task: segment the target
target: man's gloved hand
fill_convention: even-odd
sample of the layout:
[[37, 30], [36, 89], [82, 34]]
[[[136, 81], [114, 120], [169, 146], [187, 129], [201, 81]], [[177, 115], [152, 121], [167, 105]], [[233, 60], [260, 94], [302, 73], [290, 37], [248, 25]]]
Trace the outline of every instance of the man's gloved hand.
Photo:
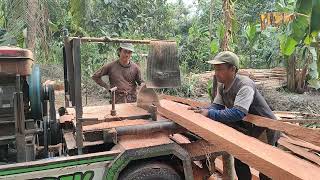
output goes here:
[[188, 110], [192, 110], [196, 113], [198, 113], [202, 114], [202, 115], [207, 117], [208, 115], [208, 109], [204, 109], [197, 107], [189, 107]]

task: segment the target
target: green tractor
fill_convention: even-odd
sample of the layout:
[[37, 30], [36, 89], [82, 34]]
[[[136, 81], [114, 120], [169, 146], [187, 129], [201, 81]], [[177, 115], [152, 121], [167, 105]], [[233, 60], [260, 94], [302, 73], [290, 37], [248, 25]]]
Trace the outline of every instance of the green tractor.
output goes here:
[[[119, 39], [82, 37], [82, 38], [65, 36], [63, 52], [64, 62], [65, 107], [59, 109], [59, 116], [55, 117], [53, 88], [49, 86], [41, 86], [39, 67], [32, 64], [32, 58], [23, 58], [16, 61], [7, 58], [6, 62], [12, 63], [29, 62], [29, 71], [23, 75], [16, 71], [11, 71], [12, 77], [10, 96], [14, 96], [14, 102], [11, 106], [12, 122], [11, 141], [4, 144], [5, 150], [9, 147], [15, 147], [17, 151], [18, 162], [27, 161], [27, 162], [5, 165], [0, 166], [0, 179], [12, 180], [21, 179], [75, 179], [84, 180], [89, 179], [132, 180], [136, 179], [183, 180], [202, 179], [209, 176], [209, 169], [205, 166], [196, 165], [195, 161], [205, 159], [204, 154], [193, 156], [183, 144], [201, 139], [169, 119], [157, 113], [157, 108], [160, 102], [158, 96], [152, 88], [166, 88], [179, 86], [181, 82], [176, 43], [171, 41], [159, 41]], [[81, 43], [104, 43], [108, 42], [116, 43], [125, 42], [148, 44], [151, 48], [148, 56], [146, 85], [142, 86], [137, 95], [137, 103], [114, 104], [114, 103], [101, 106], [86, 106], [82, 105], [81, 68]], [[27, 158], [20, 159], [20, 155], [37, 154]], [[24, 126], [30, 118], [31, 127]], [[27, 96], [24, 103], [21, 96]], [[26, 86], [24, 91], [20, 82]], [[32, 141], [25, 141], [30, 136]], [[5, 80], [10, 75], [8, 71]], [[25, 145], [17, 141], [26, 142]], [[22, 104], [27, 107], [24, 110]], [[25, 150], [20, 154], [19, 150]], [[34, 152], [34, 147], [38, 148]]]

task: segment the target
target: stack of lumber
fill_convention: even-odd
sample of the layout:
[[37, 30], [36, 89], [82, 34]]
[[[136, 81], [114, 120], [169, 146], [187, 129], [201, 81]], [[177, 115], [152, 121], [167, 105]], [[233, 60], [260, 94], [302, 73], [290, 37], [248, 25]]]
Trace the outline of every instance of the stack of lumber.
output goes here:
[[284, 86], [286, 83], [286, 72], [284, 68], [275, 68], [271, 69], [244, 69], [239, 71], [239, 74], [246, 75], [250, 77], [251, 79], [255, 81], [256, 85], [257, 85], [263, 88], [278, 88]]
[[[272, 69], [240, 69], [238, 73], [242, 75], [250, 77], [256, 84], [259, 88], [270, 89], [272, 89], [282, 87], [286, 85], [287, 81], [287, 79], [286, 72], [284, 68], [274, 68]], [[198, 74], [194, 75], [194, 77], [200, 83], [197, 83], [195, 88], [202, 94], [207, 93], [202, 90], [207, 89], [207, 84], [209, 80], [211, 80], [214, 74], [214, 71], [210, 71], [202, 74]]]
[[274, 113], [280, 121], [286, 122], [295, 123], [299, 125], [299, 124], [320, 123], [320, 114], [305, 113], [301, 112], [282, 111], [274, 111]]
[[317, 165], [320, 166], [320, 147], [310, 143], [297, 138], [286, 136], [288, 135], [282, 134], [281, 138], [278, 141], [279, 147], [301, 158]]
[[[316, 164], [320, 166], [320, 147], [319, 145], [315, 145], [305, 141], [300, 138], [291, 137], [288, 135], [282, 134], [282, 137], [281, 137], [278, 142], [280, 146], [281, 145], [283, 149], [304, 159]], [[298, 112], [276, 111], [275, 110], [275, 114], [279, 119], [279, 121], [284, 122], [285, 122], [297, 125], [301, 125], [305, 126], [308, 125], [308, 127], [315, 127], [317, 126], [312, 126], [312, 124], [320, 124], [320, 115], [318, 114], [304, 113]]]

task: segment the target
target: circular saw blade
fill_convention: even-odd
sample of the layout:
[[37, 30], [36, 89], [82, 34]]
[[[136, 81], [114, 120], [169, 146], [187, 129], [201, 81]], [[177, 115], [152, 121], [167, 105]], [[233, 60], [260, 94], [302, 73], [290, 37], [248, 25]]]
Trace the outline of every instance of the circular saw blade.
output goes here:
[[149, 88], [147, 88], [146, 85], [143, 85], [139, 90], [137, 96], [137, 106], [142, 108], [146, 110], [149, 110], [150, 105], [159, 106], [160, 104], [158, 96], [154, 90], [155, 89]]

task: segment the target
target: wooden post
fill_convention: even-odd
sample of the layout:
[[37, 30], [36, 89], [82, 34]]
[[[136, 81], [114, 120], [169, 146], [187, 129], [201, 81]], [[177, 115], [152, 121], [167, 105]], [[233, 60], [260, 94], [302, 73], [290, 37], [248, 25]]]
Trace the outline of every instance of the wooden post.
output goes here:
[[233, 158], [230, 154], [226, 153], [222, 155], [223, 167], [223, 180], [234, 180], [235, 178], [234, 172], [233, 170], [234, 166], [234, 162]]
[[83, 142], [82, 122], [82, 116], [83, 112], [82, 105], [81, 83], [81, 64], [80, 39], [75, 38], [74, 40], [73, 38], [73, 45], [72, 50], [73, 54], [74, 74], [75, 79], [74, 84], [75, 90], [74, 95], [75, 93], [75, 100], [76, 118], [76, 145], [77, 143], [78, 154], [82, 154]]

